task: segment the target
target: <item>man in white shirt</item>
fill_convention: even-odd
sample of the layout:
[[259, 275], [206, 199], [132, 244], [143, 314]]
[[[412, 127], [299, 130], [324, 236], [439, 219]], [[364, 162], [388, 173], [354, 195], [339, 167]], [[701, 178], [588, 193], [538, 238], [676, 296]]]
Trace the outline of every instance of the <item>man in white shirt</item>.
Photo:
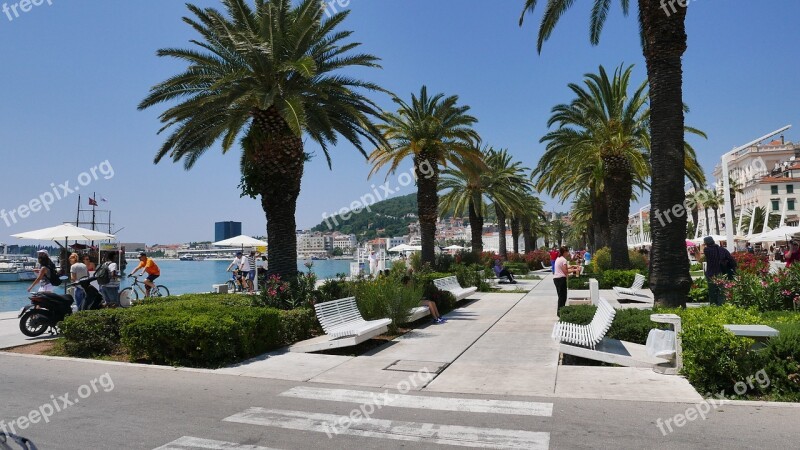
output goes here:
[[236, 256], [226, 270], [226, 271], [230, 271], [233, 266], [236, 266], [236, 270], [238, 270], [237, 278], [240, 279], [243, 287], [247, 287], [249, 292], [251, 290], [250, 285], [247, 279], [247, 275], [250, 269], [249, 261], [248, 258], [244, 257], [242, 252], [237, 252]]

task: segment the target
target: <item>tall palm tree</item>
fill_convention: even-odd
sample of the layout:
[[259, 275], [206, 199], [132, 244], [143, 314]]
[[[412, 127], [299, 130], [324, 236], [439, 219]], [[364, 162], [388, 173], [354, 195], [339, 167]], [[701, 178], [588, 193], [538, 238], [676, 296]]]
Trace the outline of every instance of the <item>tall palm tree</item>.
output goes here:
[[[648, 80], [653, 88], [649, 91], [651, 113], [650, 124], [652, 141], [651, 164], [654, 169], [652, 176], [651, 207], [653, 211], [666, 211], [685, 202], [685, 193], [683, 189], [685, 151], [684, 144], [684, 112], [682, 96], [682, 57], [687, 47], [685, 24], [687, 8], [660, 0], [638, 0], [640, 37], [647, 66]], [[651, 213], [652, 246], [650, 278], [649, 283], [657, 303], [669, 306], [685, 305], [692, 282], [689, 272], [689, 263], [685, 253], [685, 243], [686, 219], [685, 215], [663, 224]], [[575, 2], [571, 0], [548, 0], [539, 30], [537, 48], [540, 53], [542, 45], [551, 35], [559, 19]], [[590, 39], [593, 44], [598, 44], [612, 0], [594, 0], [591, 18]], [[520, 20], [520, 27], [526, 15], [534, 12], [538, 0], [525, 0], [524, 7]], [[629, 13], [630, 0], [620, 0], [624, 15]]]
[[530, 169], [524, 167], [520, 162], [514, 161], [505, 149], [499, 150], [490, 149], [485, 159], [488, 170], [484, 172], [483, 183], [485, 193], [493, 203], [498, 225], [499, 241], [499, 253], [502, 258], [507, 258], [506, 221], [511, 211], [522, 208], [525, 196], [530, 194], [531, 186], [527, 176]]
[[724, 197], [721, 193], [716, 190], [708, 190], [707, 192], [706, 205], [713, 210], [714, 214], [715, 232], [718, 236], [720, 233], [719, 224], [718, 209], [724, 205]]
[[[687, 204], [692, 206], [690, 212], [692, 217], [693, 231], [697, 226], [699, 218], [700, 199], [704, 196], [699, 194], [700, 190], [699, 192], [696, 188], [694, 191], [686, 194]], [[693, 234], [689, 234], [687, 230], [687, 236], [693, 236]]]
[[339, 29], [348, 13], [337, 13], [324, 20], [317, 0], [303, 0], [294, 8], [290, 0], [257, 1], [254, 9], [244, 0], [222, 0], [225, 11], [186, 5], [194, 17], [183, 18], [202, 38], [192, 42], [198, 47], [191, 49], [168, 48], [157, 51], [158, 56], [174, 58], [189, 64], [186, 70], [152, 87], [149, 94], [139, 105], [140, 110], [164, 103], [179, 102], [161, 114], [162, 130], [173, 129], [154, 159], [157, 164], [166, 156], [190, 169], [205, 152], [220, 140], [224, 154], [241, 138], [242, 194], [261, 199], [267, 222], [269, 273], [289, 277], [296, 276], [296, 236], [295, 213], [305, 161], [310, 157], [304, 150], [303, 135], [320, 145], [330, 165], [329, 145], [335, 145], [340, 135], [365, 155], [362, 138], [374, 146], [381, 145], [381, 134], [371, 120], [380, 114], [379, 108], [363, 93], [383, 90], [375, 84], [346, 76], [342, 71], [355, 67], [379, 67], [375, 56], [351, 52], [360, 45], [347, 41], [352, 32]]
[[574, 199], [571, 207], [570, 214], [573, 223], [572, 228], [575, 234], [583, 236], [582, 240], [585, 241], [585, 246], [589, 248], [592, 253], [596, 249], [593, 234], [592, 203], [593, 203], [589, 189], [584, 189], [577, 194]]
[[439, 191], [447, 191], [440, 198], [440, 212], [451, 211], [454, 215], [462, 216], [467, 212], [471, 230], [471, 244], [473, 253], [477, 255], [483, 252], [482, 233], [486, 208], [483, 199], [482, 177], [486, 167], [482, 160], [477, 162], [470, 158], [465, 160], [458, 159], [454, 161], [451, 166], [443, 169], [440, 179], [439, 186]]
[[567, 225], [561, 217], [556, 216], [548, 223], [550, 234], [552, 239], [557, 245], [557, 247], [561, 247], [566, 236], [569, 230]]
[[[584, 173], [595, 172], [598, 166], [602, 171], [602, 184], [608, 211], [612, 268], [625, 270], [630, 265], [627, 244], [627, 232], [630, 204], [635, 183], [641, 184], [648, 174], [648, 166], [644, 155], [649, 139], [647, 124], [646, 91], [647, 83], [641, 83], [630, 97], [628, 90], [633, 66], [624, 69], [620, 66], [610, 78], [604, 67], [600, 65], [599, 74], [585, 74], [584, 86], [573, 84], [568, 85], [576, 97], [571, 103], [554, 106], [548, 126], [558, 126], [540, 140], [547, 143], [546, 153], [559, 154], [561, 160], [567, 159], [573, 161], [572, 166], [585, 166]], [[564, 171], [545, 172], [540, 164], [538, 177], [549, 179], [549, 186], [556, 182], [557, 177], [565, 177]]]
[[544, 225], [545, 223], [544, 202], [540, 199], [532, 195], [527, 195], [522, 200], [522, 207], [515, 212], [521, 223], [521, 228], [524, 241], [524, 254], [536, 250], [536, 245], [538, 238], [544, 234], [545, 230]]
[[438, 214], [438, 193], [440, 166], [446, 166], [449, 162], [468, 159], [480, 163], [481, 153], [476, 150], [480, 137], [473, 127], [478, 119], [468, 114], [469, 106], [458, 106], [458, 96], [428, 95], [427, 86], [422, 86], [419, 96], [412, 95], [411, 102], [407, 103], [399, 98], [393, 97], [398, 109], [395, 113], [387, 112], [382, 115], [383, 123], [378, 126], [386, 143], [377, 147], [368, 158], [373, 167], [370, 176], [388, 165], [390, 174], [394, 173], [402, 161], [408, 157], [412, 158], [417, 176], [417, 187], [418, 213], [422, 240], [421, 262], [433, 264], [435, 257], [434, 253], [436, 225]]

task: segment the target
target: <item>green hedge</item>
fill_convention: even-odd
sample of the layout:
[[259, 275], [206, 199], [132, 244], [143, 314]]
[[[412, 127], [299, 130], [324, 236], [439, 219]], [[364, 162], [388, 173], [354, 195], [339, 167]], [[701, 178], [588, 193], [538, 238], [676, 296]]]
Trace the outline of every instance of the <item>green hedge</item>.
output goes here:
[[188, 295], [155, 300], [133, 308], [82, 312], [68, 317], [62, 324], [65, 351], [71, 356], [96, 357], [122, 352], [127, 353], [132, 360], [145, 359], [155, 364], [178, 365], [193, 367], [218, 367], [250, 358], [282, 346], [312, 337], [320, 332], [314, 313], [310, 308], [287, 311], [251, 306], [251, 299], [243, 296], [207, 295]]
[[[589, 280], [593, 278], [597, 279], [599, 284], [599, 289], [611, 289], [616, 286], [625, 287], [631, 287], [635, 277], [639, 272], [635, 270], [606, 270], [599, 274], [591, 275], [584, 275], [580, 277], [569, 277], [568, 282], [568, 289], [589, 289]], [[646, 279], [644, 286], [646, 289], [649, 285]]]

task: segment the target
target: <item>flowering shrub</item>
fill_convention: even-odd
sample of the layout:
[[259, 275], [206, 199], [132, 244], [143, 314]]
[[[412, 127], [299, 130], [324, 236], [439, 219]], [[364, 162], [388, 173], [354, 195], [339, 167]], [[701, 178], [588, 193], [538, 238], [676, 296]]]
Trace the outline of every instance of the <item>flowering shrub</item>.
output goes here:
[[273, 275], [267, 278], [265, 284], [261, 289], [261, 296], [254, 302], [260, 306], [265, 306], [272, 307], [283, 310], [289, 310], [301, 307], [311, 307], [315, 302], [315, 292], [316, 276], [312, 271], [306, 274], [299, 273], [295, 279], [290, 282], [284, 281], [277, 275]]
[[769, 262], [767, 256], [759, 256], [746, 252], [734, 252], [732, 255], [737, 263], [737, 272], [744, 272], [759, 275], [767, 274], [769, 270]]
[[[713, 280], [724, 290], [727, 301], [735, 305], [745, 307], [754, 307], [761, 311], [769, 311], [790, 310], [800, 308], [800, 265], [783, 270], [775, 274], [770, 274], [757, 268], [755, 274], [749, 270], [740, 271], [733, 281], [722, 278]], [[754, 263], [750, 267], [757, 267], [759, 263]], [[747, 258], [748, 264], [754, 260]]]
[[548, 252], [543, 250], [535, 250], [528, 253], [524, 255], [524, 260], [527, 264], [530, 270], [537, 270], [542, 269], [542, 264], [549, 267], [550, 265], [550, 257]]

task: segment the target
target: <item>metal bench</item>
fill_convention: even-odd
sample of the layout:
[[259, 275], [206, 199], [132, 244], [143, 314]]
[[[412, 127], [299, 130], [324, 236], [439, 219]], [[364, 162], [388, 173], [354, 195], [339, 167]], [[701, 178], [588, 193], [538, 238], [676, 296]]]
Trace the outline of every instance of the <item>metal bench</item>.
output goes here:
[[467, 298], [478, 290], [477, 287], [472, 287], [464, 288], [460, 286], [456, 277], [452, 276], [433, 280], [433, 284], [440, 290], [450, 292], [455, 297], [456, 301]]
[[391, 319], [384, 319], [365, 321], [357, 307], [355, 296], [341, 299], [315, 304], [316, 315], [326, 335], [298, 343], [289, 347], [290, 352], [309, 352], [356, 345], [378, 335], [387, 332]]

